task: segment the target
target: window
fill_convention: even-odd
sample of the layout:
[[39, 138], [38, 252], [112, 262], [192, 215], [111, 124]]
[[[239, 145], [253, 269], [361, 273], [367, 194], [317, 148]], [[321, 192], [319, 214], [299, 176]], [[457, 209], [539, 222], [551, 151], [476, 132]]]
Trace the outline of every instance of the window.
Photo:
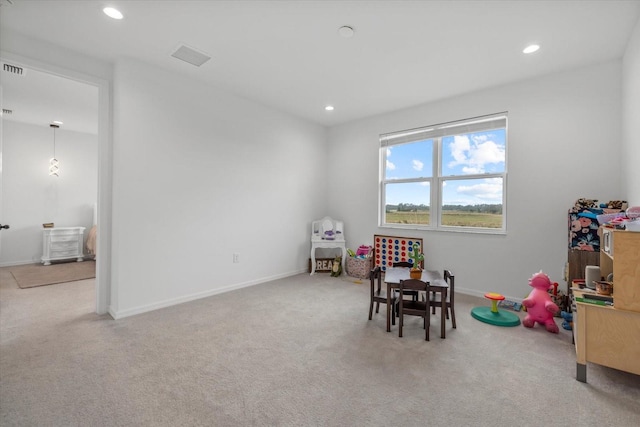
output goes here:
[[382, 227], [503, 233], [507, 230], [505, 222], [507, 120], [506, 112], [481, 117], [381, 135], [380, 222]]

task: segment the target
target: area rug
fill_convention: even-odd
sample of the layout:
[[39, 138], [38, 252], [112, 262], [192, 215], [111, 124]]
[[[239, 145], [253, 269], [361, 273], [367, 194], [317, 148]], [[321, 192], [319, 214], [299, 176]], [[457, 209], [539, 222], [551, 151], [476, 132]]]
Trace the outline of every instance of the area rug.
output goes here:
[[22, 289], [88, 279], [95, 278], [95, 261], [89, 260], [81, 262], [73, 262], [57, 263], [46, 266], [42, 264], [32, 264], [12, 267], [10, 270], [18, 285]]

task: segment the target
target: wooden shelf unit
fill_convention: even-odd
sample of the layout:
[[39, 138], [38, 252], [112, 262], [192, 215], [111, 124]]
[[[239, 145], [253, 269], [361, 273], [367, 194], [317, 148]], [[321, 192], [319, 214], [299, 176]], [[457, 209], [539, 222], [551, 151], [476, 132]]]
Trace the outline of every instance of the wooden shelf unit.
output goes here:
[[[574, 314], [574, 333], [577, 363], [576, 380], [586, 382], [587, 372], [587, 361], [640, 375], [640, 304], [640, 233], [621, 230], [607, 230], [611, 235], [607, 236], [608, 248], [602, 247], [600, 253], [600, 265], [601, 275], [605, 277], [613, 272], [613, 306], [604, 306], [583, 302], [575, 302], [576, 310]], [[574, 297], [588, 297], [586, 291], [572, 288]], [[601, 242], [605, 241], [601, 227], [600, 232]]]
[[[600, 267], [601, 275], [606, 278], [612, 272], [614, 286], [613, 291], [614, 305], [616, 309], [640, 312], [640, 232], [634, 232], [622, 230], [606, 230], [612, 234], [612, 256], [602, 249], [600, 253]], [[601, 241], [603, 241], [602, 228], [600, 229]]]
[[[640, 334], [640, 313], [622, 310], [607, 306], [596, 305], [588, 303], [576, 302], [576, 311], [574, 315], [574, 333], [576, 352], [576, 380], [583, 382], [587, 382], [587, 362], [593, 363], [640, 375], [640, 343], [637, 338]], [[584, 293], [580, 290], [574, 289], [574, 295], [582, 297]]]

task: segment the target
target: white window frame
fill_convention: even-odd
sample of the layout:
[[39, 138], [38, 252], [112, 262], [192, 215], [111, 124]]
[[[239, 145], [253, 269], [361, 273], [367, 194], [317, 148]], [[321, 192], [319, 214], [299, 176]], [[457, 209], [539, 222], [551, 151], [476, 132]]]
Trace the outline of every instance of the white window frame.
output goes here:
[[[379, 212], [378, 219], [379, 227], [384, 228], [423, 230], [431, 230], [493, 234], [506, 234], [507, 228], [507, 199], [508, 137], [507, 112], [493, 114], [401, 131], [380, 134]], [[441, 225], [442, 210], [442, 186], [444, 181], [461, 180], [502, 178], [502, 228], [492, 228]], [[500, 173], [490, 173], [442, 176], [442, 139], [448, 136], [493, 130], [494, 129], [505, 129], [505, 162], [504, 171]], [[430, 190], [430, 225], [412, 224], [386, 223], [386, 195], [385, 188], [387, 184], [399, 184], [413, 182], [429, 182]], [[387, 148], [396, 145], [421, 141], [428, 139], [433, 139], [432, 167], [433, 173], [431, 177], [410, 178], [402, 179], [386, 179]]]

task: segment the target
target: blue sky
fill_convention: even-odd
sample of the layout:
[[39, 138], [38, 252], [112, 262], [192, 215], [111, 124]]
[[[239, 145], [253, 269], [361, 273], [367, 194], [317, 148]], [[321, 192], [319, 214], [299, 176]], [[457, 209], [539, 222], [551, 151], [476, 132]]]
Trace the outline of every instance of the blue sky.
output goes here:
[[[506, 148], [506, 136], [504, 128], [483, 132], [444, 137], [442, 139], [443, 155], [442, 164], [443, 176], [458, 176], [488, 173], [501, 173], [505, 170]], [[388, 179], [416, 178], [433, 176], [433, 140], [422, 141], [388, 147], [386, 153], [386, 174]], [[445, 181], [443, 195], [443, 204], [473, 205], [478, 204], [502, 204], [502, 180], [498, 178], [483, 179], [451, 180]], [[429, 183], [387, 184], [386, 204], [410, 203], [430, 205]]]

